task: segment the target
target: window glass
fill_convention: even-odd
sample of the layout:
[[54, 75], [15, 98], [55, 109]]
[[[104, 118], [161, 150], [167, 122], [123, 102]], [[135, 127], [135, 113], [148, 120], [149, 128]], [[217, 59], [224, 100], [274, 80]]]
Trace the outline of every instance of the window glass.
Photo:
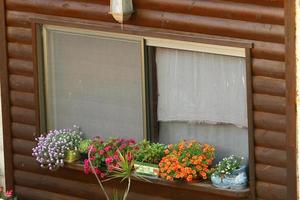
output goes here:
[[143, 107], [142, 46], [141, 41], [114, 38], [101, 36], [97, 36], [53, 30], [47, 30], [47, 37], [45, 46], [46, 50], [45, 67], [44, 71], [46, 119], [47, 129], [53, 129], [69, 127], [75, 124], [79, 125], [85, 134], [91, 137], [98, 135], [105, 137], [131, 137], [141, 141], [144, 134]]
[[174, 143], [181, 139], [196, 139], [202, 142], [206, 142], [216, 146], [219, 158], [232, 154], [240, 154], [246, 158], [248, 154], [248, 146], [246, 145], [248, 140], [247, 120], [247, 100], [246, 77], [246, 69], [245, 58], [206, 53], [162, 48], [156, 48], [156, 59], [158, 90], [158, 101], [157, 116], [159, 123], [159, 137], [161, 142], [168, 143]]

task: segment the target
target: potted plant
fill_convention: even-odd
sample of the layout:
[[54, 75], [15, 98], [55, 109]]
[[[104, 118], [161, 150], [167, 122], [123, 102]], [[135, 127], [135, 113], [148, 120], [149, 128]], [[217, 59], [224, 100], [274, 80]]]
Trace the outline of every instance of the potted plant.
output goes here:
[[160, 177], [169, 181], [173, 181], [176, 180], [189, 182], [198, 181], [202, 179], [207, 179], [208, 175], [209, 169], [215, 157], [215, 148], [207, 144], [202, 144], [194, 140], [188, 141], [184, 140], [174, 145], [169, 145], [165, 152], [166, 156], [162, 158], [161, 162], [159, 164], [159, 175]]
[[215, 167], [211, 176], [211, 180], [213, 185], [219, 188], [244, 189], [247, 187], [247, 166], [241, 164], [244, 157], [240, 157], [232, 155], [231, 156], [223, 158]]
[[79, 152], [80, 152], [81, 158], [86, 159], [88, 158], [88, 147], [92, 144], [92, 140], [90, 139], [85, 139], [81, 141], [78, 148]]
[[141, 141], [138, 145], [138, 149], [135, 153], [135, 163], [136, 173], [143, 175], [156, 176], [158, 176], [159, 170], [158, 164], [164, 156], [164, 152], [166, 148], [166, 145], [157, 143], [152, 143], [148, 141], [144, 140], [145, 141]]
[[13, 194], [13, 190], [9, 190], [5, 192], [3, 188], [4, 187], [0, 187], [0, 200], [17, 200], [17, 196], [16, 198]]
[[[98, 139], [89, 146], [88, 157], [85, 161], [85, 165], [84, 167], [85, 173], [93, 173], [97, 179], [98, 183], [106, 198], [106, 200], [126, 200], [128, 196], [131, 186], [131, 180], [133, 176], [140, 178], [142, 178], [138, 176], [134, 175], [134, 160], [133, 153], [136, 149], [135, 142], [134, 140], [120, 139], [111, 139], [106, 142], [98, 138]], [[127, 186], [125, 190], [121, 195], [115, 189], [111, 199], [110, 196], [104, 187], [103, 182], [109, 181], [113, 179], [118, 179], [122, 182], [127, 180]]]
[[82, 139], [82, 133], [78, 127], [74, 126], [73, 129], [67, 129], [55, 130], [51, 131], [46, 135], [42, 135], [36, 139], [37, 145], [33, 150], [32, 154], [40, 164], [41, 168], [47, 168], [50, 170], [55, 170], [64, 165], [64, 162], [73, 162], [79, 159], [80, 157], [78, 150], [78, 146]]
[[[98, 138], [93, 139], [92, 143], [89, 147], [90, 157], [89, 159], [84, 160], [84, 172], [87, 174], [92, 173], [92, 170], [94, 170], [103, 178], [107, 175], [111, 173], [115, 167], [118, 167], [119, 155], [118, 151], [119, 153], [120, 151], [122, 155], [124, 152], [132, 152], [136, 147], [136, 142], [132, 139], [115, 138], [111, 138], [106, 141], [102, 140], [100, 137], [96, 137]], [[95, 168], [96, 169], [91, 169], [89, 162], [91, 162]]]

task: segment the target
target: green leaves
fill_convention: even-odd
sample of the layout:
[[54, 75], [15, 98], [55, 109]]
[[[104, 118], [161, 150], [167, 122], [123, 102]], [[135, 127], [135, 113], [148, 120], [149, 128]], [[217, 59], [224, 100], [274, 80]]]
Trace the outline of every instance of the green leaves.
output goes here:
[[138, 144], [139, 149], [135, 154], [135, 160], [141, 162], [156, 164], [158, 164], [164, 155], [164, 150], [166, 149], [166, 145], [157, 143], [152, 143], [148, 141], [144, 140]]

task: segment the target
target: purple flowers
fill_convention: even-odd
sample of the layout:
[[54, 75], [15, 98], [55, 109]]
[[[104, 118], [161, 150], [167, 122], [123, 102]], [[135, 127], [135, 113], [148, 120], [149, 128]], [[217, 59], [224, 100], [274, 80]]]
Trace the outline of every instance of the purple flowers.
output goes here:
[[32, 149], [33, 153], [32, 154], [40, 164], [41, 167], [46, 168], [50, 170], [55, 170], [64, 165], [64, 160], [66, 151], [71, 150], [76, 150], [79, 144], [82, 139], [81, 136], [82, 134], [76, 125], [73, 129], [69, 129], [55, 130], [51, 131], [46, 135], [42, 135], [35, 140], [38, 142], [36, 147]]

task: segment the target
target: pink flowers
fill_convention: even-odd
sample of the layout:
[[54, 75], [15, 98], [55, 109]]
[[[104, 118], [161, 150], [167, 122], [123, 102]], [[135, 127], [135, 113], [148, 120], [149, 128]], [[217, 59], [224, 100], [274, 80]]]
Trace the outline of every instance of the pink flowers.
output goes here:
[[11, 189], [12, 190], [7, 190], [5, 193], [3, 187], [0, 187], [0, 199], [7, 200], [11, 200], [16, 199], [13, 194], [13, 190]]
[[111, 146], [107, 146], [104, 148], [105, 152], [108, 152], [111, 148]]
[[113, 162], [114, 159], [111, 157], [109, 157], [105, 159], [106, 164], [109, 165]]
[[99, 153], [101, 155], [102, 155], [106, 152], [104, 150], [100, 150]]
[[90, 160], [86, 159], [84, 161], [84, 172], [85, 174], [89, 174], [90, 170], [90, 166], [89, 161]]
[[[136, 148], [135, 141], [132, 139], [114, 138], [116, 139], [110, 139], [106, 141], [94, 139], [91, 146], [89, 147], [91, 151], [90, 152], [90, 158], [89, 158], [92, 163], [92, 165], [96, 167], [95, 172], [99, 173], [101, 177], [103, 177], [108, 174], [115, 170], [119, 167], [118, 162], [120, 162], [120, 158], [119, 153], [123, 154], [128, 160], [133, 160], [133, 154], [131, 153], [126, 153], [132, 151]], [[84, 172], [87, 174], [91, 173], [91, 166], [88, 160], [84, 160]]]

